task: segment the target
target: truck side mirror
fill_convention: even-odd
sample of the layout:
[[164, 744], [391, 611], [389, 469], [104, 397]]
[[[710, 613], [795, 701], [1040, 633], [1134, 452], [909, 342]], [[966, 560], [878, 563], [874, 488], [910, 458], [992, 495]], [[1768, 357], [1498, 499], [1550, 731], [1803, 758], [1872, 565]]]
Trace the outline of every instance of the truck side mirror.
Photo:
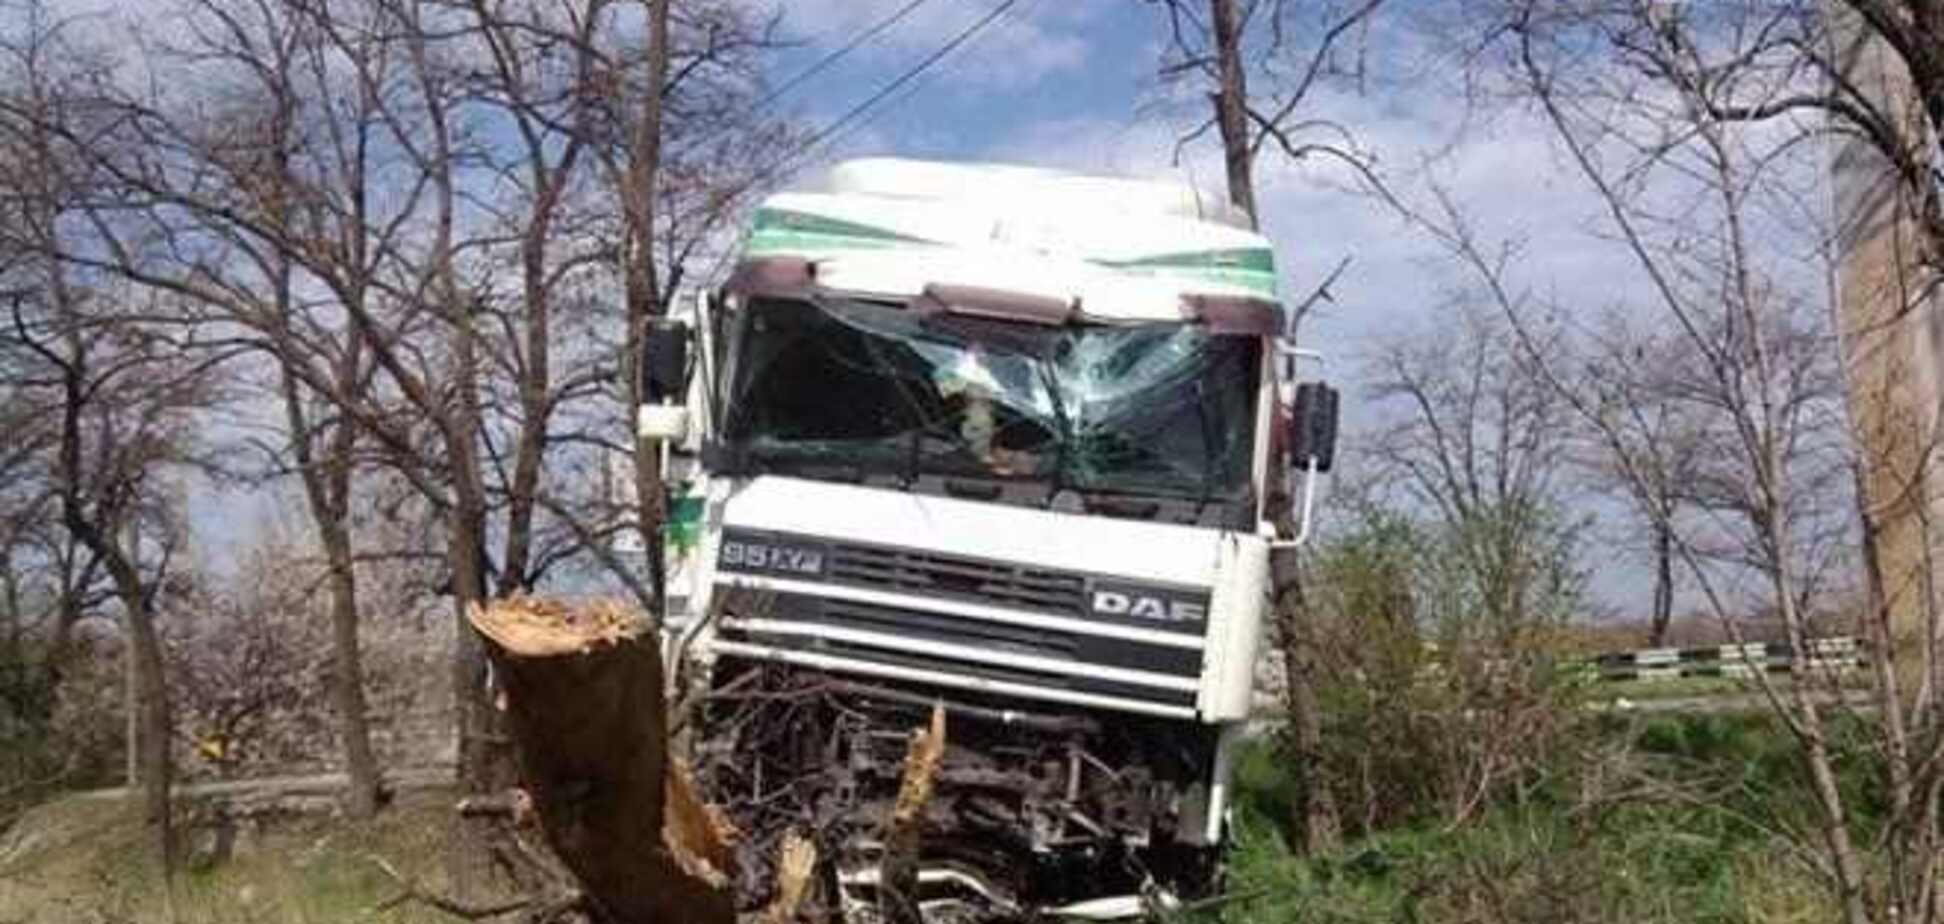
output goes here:
[[1298, 385], [1291, 417], [1288, 445], [1291, 465], [1299, 469], [1308, 469], [1313, 465], [1316, 472], [1328, 472], [1332, 468], [1337, 433], [1339, 392], [1325, 383], [1310, 382]]
[[686, 389], [688, 382], [691, 333], [689, 326], [682, 321], [653, 321], [645, 331], [639, 365], [641, 404], [637, 409], [636, 424], [638, 437], [678, 444], [687, 438], [689, 427]]
[[653, 321], [644, 333], [639, 369], [643, 404], [683, 403], [685, 396], [689, 367], [689, 354], [692, 336], [688, 325], [681, 321]]

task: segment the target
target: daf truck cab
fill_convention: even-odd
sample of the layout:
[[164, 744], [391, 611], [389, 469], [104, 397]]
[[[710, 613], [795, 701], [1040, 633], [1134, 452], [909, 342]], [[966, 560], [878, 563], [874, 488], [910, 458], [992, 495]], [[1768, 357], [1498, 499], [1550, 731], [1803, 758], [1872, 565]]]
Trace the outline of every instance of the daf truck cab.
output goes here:
[[[670, 672], [706, 694], [687, 731], [697, 780], [748, 838], [773, 841], [792, 828], [819, 846], [818, 907], [834, 921], [881, 921], [887, 900], [907, 901], [930, 921], [1134, 919], [1219, 888], [1233, 754], [1248, 716], [1271, 603], [1271, 550], [1307, 533], [1309, 498], [1334, 449], [1336, 394], [1321, 383], [1299, 383], [1269, 243], [1224, 206], [1185, 186], [1012, 167], [877, 159], [842, 163], [819, 186], [775, 194], [761, 204], [725, 283], [690, 300], [651, 336], [642, 366], [656, 382], [637, 418], [642, 435], [666, 442], [672, 512]], [[890, 895], [878, 862], [911, 735], [937, 706], [946, 712], [948, 744], [926, 812], [911, 895]], [[744, 896], [763, 895], [774, 843], [747, 844]]]

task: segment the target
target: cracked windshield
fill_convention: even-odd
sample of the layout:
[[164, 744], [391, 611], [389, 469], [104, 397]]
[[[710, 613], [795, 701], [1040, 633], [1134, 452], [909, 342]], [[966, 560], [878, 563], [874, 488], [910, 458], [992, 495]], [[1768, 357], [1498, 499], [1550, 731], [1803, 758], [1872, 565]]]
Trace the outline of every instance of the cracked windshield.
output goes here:
[[1054, 327], [915, 310], [854, 300], [756, 299], [749, 305], [726, 437], [752, 467], [780, 472], [840, 468], [915, 477], [922, 474], [1032, 481], [1048, 487], [1211, 501], [1232, 501], [1248, 494], [1260, 349], [1251, 337], [1215, 335], [1189, 323]]

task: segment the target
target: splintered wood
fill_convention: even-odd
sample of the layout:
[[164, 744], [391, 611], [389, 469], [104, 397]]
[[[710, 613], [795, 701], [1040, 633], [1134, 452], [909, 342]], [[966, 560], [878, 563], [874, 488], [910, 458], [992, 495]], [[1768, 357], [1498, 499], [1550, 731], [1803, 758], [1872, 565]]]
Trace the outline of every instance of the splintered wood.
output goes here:
[[931, 798], [937, 772], [945, 751], [945, 714], [942, 706], [934, 705], [928, 728], [916, 730], [909, 745], [898, 796], [895, 802], [892, 821], [893, 828], [915, 828]]
[[787, 924], [795, 919], [811, 883], [818, 855], [814, 843], [793, 829], [786, 833], [777, 862], [777, 896], [756, 920], [758, 924]]
[[636, 611], [616, 601], [596, 600], [577, 607], [542, 598], [517, 596], [494, 601], [484, 607], [474, 606], [470, 620], [478, 631], [507, 652], [524, 657], [544, 657], [583, 653], [599, 646], [620, 644], [634, 639], [646, 630], [646, 622]]
[[656, 636], [634, 610], [606, 601], [576, 606], [520, 596], [473, 609], [469, 620], [489, 643], [486, 647], [500, 683], [526, 786], [550, 845], [577, 879], [602, 918], [615, 922], [666, 924], [728, 924], [736, 919], [729, 885], [734, 879], [732, 832], [717, 812], [701, 803], [685, 773], [669, 761], [662, 669]]
[[[514, 597], [471, 609], [470, 622], [484, 638], [502, 693], [528, 796], [549, 844], [579, 883], [596, 917], [612, 924], [733, 924], [737, 833], [719, 809], [702, 801], [686, 768], [668, 753], [668, 721], [658, 640], [635, 610], [608, 600], [575, 605], [529, 597]], [[928, 728], [915, 730], [884, 842], [885, 921], [918, 922], [914, 896], [920, 832], [945, 748], [945, 712], [935, 706]], [[810, 837], [792, 829], [784, 839], [776, 864], [776, 893], [767, 907], [747, 920], [755, 924], [787, 924], [797, 918], [814, 883], [819, 854]]]
[[702, 801], [697, 793], [690, 771], [681, 761], [671, 758], [665, 783], [663, 843], [685, 870], [720, 887], [728, 886], [727, 874], [734, 869], [734, 846], [737, 832], [721, 810]]
[[899, 789], [884, 840], [885, 846], [881, 861], [881, 911], [887, 924], [920, 924], [922, 919], [917, 902], [917, 863], [924, 817], [932, 796], [938, 770], [945, 753], [945, 713], [942, 705], [934, 705], [928, 729], [916, 730], [909, 745]]

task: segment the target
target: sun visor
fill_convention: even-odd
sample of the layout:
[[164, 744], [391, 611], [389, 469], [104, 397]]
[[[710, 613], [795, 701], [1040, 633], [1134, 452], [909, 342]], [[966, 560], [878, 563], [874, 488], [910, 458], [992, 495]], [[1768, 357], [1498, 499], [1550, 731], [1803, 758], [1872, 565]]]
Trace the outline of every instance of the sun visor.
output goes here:
[[1059, 326], [1070, 322], [1076, 313], [1073, 300], [1010, 290], [966, 285], [933, 284], [925, 285], [922, 298], [951, 313], [962, 314]]
[[1263, 299], [1231, 296], [1191, 294], [1183, 296], [1181, 302], [1182, 315], [1185, 319], [1202, 323], [1213, 333], [1227, 335], [1258, 336], [1275, 336], [1283, 330], [1283, 311], [1277, 303]]
[[816, 267], [812, 261], [801, 257], [777, 256], [744, 260], [738, 264], [724, 285], [726, 291], [744, 295], [801, 296], [810, 292], [816, 285]]

